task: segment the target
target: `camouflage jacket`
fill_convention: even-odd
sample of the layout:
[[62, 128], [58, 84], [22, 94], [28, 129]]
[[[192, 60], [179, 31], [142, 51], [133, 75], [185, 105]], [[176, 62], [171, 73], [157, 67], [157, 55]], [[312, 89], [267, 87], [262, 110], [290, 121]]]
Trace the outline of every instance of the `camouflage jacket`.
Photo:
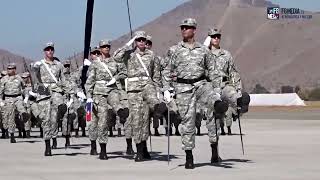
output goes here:
[[0, 97], [2, 97], [5, 95], [20, 95], [24, 96], [26, 94], [25, 85], [25, 84], [22, 78], [18, 75], [11, 76], [7, 75], [8, 76], [4, 76], [0, 81]]
[[70, 90], [67, 85], [65, 80], [64, 71], [64, 66], [58, 61], [55, 60], [51, 62], [45, 61], [43, 61], [47, 64], [54, 76], [57, 80], [59, 82], [55, 82], [53, 78], [50, 75], [48, 71], [45, 66], [41, 63], [41, 64], [42, 65], [38, 66], [33, 65], [33, 68], [32, 68], [35, 73], [37, 78], [38, 78], [38, 81], [48, 87], [50, 91], [61, 93], [63, 92], [68, 93]]
[[[160, 68], [156, 62], [157, 61], [153, 51], [147, 49], [143, 52], [141, 51], [137, 48], [131, 49], [127, 46], [124, 46], [116, 51], [114, 55], [114, 58], [117, 62], [121, 62], [125, 64], [127, 68], [127, 74], [128, 78], [127, 83], [127, 91], [138, 90], [143, 90], [144, 88], [147, 84], [151, 84], [157, 86], [159, 82], [161, 82], [160, 72]], [[141, 55], [141, 59], [145, 66], [147, 70], [146, 72], [139, 60], [137, 54]], [[139, 78], [139, 80], [132, 80], [135, 78]]]
[[[217, 80], [216, 73], [214, 73], [215, 68], [214, 59], [215, 57], [209, 52], [208, 48], [197, 42], [195, 42], [193, 48], [189, 48], [188, 45], [183, 42], [179, 42], [178, 44], [170, 48], [167, 54], [167, 61], [163, 64], [167, 64], [163, 72], [163, 80], [164, 90], [168, 90], [172, 85], [178, 93], [190, 90], [196, 86], [202, 84], [203, 82], [207, 82], [207, 80], [214, 82]], [[184, 83], [178, 83], [179, 79], [188, 80], [193, 80], [200, 79], [197, 83], [192, 84]]]
[[226, 85], [224, 84], [228, 84], [235, 87], [236, 89], [241, 91], [242, 87], [242, 85], [240, 75], [236, 68], [235, 64], [232, 57], [231, 53], [226, 50], [222, 49], [213, 49], [212, 48], [211, 53], [216, 56], [215, 61], [215, 65], [216, 73], [220, 78], [219, 82], [221, 82], [220, 87]]
[[[86, 82], [85, 86], [87, 97], [88, 98], [92, 98], [93, 95], [107, 95], [109, 94], [111, 90], [116, 89], [118, 88], [115, 82], [113, 85], [106, 86], [107, 83], [111, 81], [112, 78], [114, 78], [118, 81], [118, 80], [127, 78], [126, 77], [126, 69], [124, 65], [116, 62], [111, 58], [107, 58], [109, 59], [97, 60], [93, 61], [89, 68], [88, 73], [88, 78]], [[104, 66], [103, 63], [107, 66], [110, 71], [112, 75], [112, 77], [110, 75], [107, 70]]]

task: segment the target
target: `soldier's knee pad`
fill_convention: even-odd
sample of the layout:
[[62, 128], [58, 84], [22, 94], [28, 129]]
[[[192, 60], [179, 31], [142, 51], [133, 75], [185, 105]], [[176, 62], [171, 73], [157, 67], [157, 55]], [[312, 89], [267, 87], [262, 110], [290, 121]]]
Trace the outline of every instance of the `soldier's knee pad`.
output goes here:
[[29, 114], [24, 112], [23, 114], [22, 112], [22, 117], [23, 123], [25, 123], [29, 120], [30, 116]]
[[116, 122], [116, 115], [112, 109], [109, 109], [107, 115], [108, 115], [107, 120], [108, 118], [108, 127], [112, 127], [115, 126]]
[[154, 107], [154, 116], [159, 117], [165, 112], [168, 110], [168, 109], [165, 103], [161, 102], [160, 104], [156, 104]]
[[58, 120], [62, 119], [65, 114], [67, 111], [67, 105], [65, 104], [60, 104], [58, 107], [58, 111], [57, 118]]
[[121, 109], [123, 108], [119, 109], [117, 113], [120, 119], [120, 123], [124, 124], [125, 123], [127, 118], [128, 118], [129, 114], [129, 110], [130, 109], [126, 108]]
[[71, 113], [67, 115], [67, 117], [68, 123], [69, 123], [76, 119], [76, 114], [75, 113]]
[[217, 101], [216, 101], [214, 105], [215, 113], [218, 114], [224, 114], [228, 109], [228, 103], [224, 101], [219, 100]]

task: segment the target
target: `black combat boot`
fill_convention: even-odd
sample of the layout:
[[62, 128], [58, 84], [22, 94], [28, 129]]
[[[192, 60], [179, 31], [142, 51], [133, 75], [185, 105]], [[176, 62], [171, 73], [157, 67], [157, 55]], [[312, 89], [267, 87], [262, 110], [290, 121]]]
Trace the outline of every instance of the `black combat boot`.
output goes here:
[[154, 136], [160, 136], [158, 129], [159, 128], [154, 128]]
[[10, 142], [12, 143], [16, 143], [15, 136], [14, 138], [14, 133], [10, 133]]
[[100, 143], [100, 147], [101, 149], [99, 157], [100, 160], [107, 160], [108, 158], [106, 152], [106, 144], [104, 143]]
[[43, 138], [43, 128], [40, 127], [40, 138]]
[[117, 131], [118, 131], [118, 135], [116, 136], [121, 137], [122, 136], [121, 132], [121, 128], [118, 128]]
[[229, 126], [227, 126], [228, 131], [228, 135], [232, 135], [231, 127]]
[[86, 137], [86, 134], [85, 127], [80, 128], [82, 129], [82, 137]]
[[53, 142], [52, 149], [57, 149], [57, 139], [56, 138], [52, 138]]
[[221, 126], [221, 135], [226, 135], [225, 131], [224, 130], [224, 126]]
[[5, 139], [6, 135], [6, 130], [3, 128], [1, 128], [2, 133], [1, 138], [1, 139]]
[[193, 159], [192, 150], [185, 150], [186, 156], [185, 170], [186, 169], [194, 169], [194, 164]]
[[111, 126], [109, 129], [109, 137], [114, 137], [113, 132], [113, 128]]
[[66, 135], [65, 138], [65, 146], [66, 148], [70, 146], [70, 135]]
[[142, 142], [143, 150], [143, 158], [146, 159], [151, 159], [151, 157], [149, 153], [147, 148], [147, 144], [146, 141], [142, 141], [141, 144]]
[[23, 138], [27, 138], [26, 132], [24, 128], [22, 131], [23, 135]]
[[98, 155], [97, 151], [96, 142], [95, 140], [91, 140], [91, 148], [90, 155]]
[[142, 162], [143, 160], [143, 147], [142, 143], [138, 143], [137, 145], [136, 143], [137, 152], [135, 158], [135, 162]]
[[197, 134], [196, 135], [200, 136], [201, 135], [201, 131], [200, 128], [202, 127], [197, 127]]
[[[170, 126], [169, 131], [169, 135], [172, 136], [172, 128]], [[166, 137], [168, 134], [168, 129], [169, 128], [165, 127]]]
[[79, 129], [76, 129], [75, 132], [75, 137], [78, 138], [79, 136]]
[[18, 137], [21, 138], [23, 138], [22, 131], [22, 129], [20, 128], [18, 129], [19, 133]]
[[5, 131], [5, 139], [9, 139], [9, 133], [7, 128]]
[[31, 137], [30, 134], [30, 130], [27, 130], [26, 133], [26, 138], [30, 138]]
[[177, 136], [181, 136], [181, 135], [177, 126], [175, 128], [175, 135]]
[[221, 161], [221, 160], [218, 154], [218, 143], [212, 143], [211, 146], [212, 152], [211, 163], [217, 163]]
[[130, 138], [131, 139], [126, 139], [127, 147], [126, 154], [129, 155], [134, 155], [134, 151], [132, 147], [132, 139]]
[[45, 151], [44, 155], [47, 156], [52, 156], [51, 152], [50, 141], [51, 140], [45, 140]]

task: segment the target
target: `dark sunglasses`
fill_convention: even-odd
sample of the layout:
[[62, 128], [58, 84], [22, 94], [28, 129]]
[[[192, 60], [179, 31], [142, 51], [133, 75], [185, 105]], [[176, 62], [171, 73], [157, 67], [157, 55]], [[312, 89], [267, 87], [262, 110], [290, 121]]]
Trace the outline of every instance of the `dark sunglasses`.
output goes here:
[[95, 51], [90, 54], [96, 55], [100, 55], [102, 54], [98, 51]]
[[7, 70], [13, 70], [17, 68], [15, 68], [7, 68]]
[[221, 39], [221, 35], [220, 34], [216, 34], [216, 35], [209, 36], [213, 39], [217, 39], [215, 38]]
[[193, 26], [189, 26], [183, 25], [184, 26], [180, 26], [181, 30], [183, 30], [194, 29], [194, 27]]
[[134, 41], [141, 42], [146, 42], [146, 38], [139, 38]]
[[147, 45], [151, 46], [152, 44], [152, 42], [148, 40], [146, 41], [146, 45]]
[[109, 50], [111, 46], [109, 45], [102, 45], [104, 46], [100, 46], [100, 48], [109, 48]]
[[46, 51], [54, 51], [54, 48], [52, 47], [47, 47], [43, 50]]
[[64, 65], [65, 68], [70, 68], [70, 65]]

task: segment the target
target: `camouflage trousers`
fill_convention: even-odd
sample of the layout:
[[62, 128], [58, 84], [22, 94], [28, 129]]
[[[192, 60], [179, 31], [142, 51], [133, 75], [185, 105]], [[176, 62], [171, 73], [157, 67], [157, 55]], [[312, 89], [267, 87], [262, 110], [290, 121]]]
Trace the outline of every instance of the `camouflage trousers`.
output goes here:
[[[22, 113], [26, 113], [26, 110], [23, 104], [23, 100], [22, 96], [20, 97], [6, 97], [4, 101], [5, 105], [4, 107], [3, 105], [3, 122], [2, 120], [3, 128], [8, 130], [9, 133], [14, 133], [15, 131], [16, 126], [15, 119], [16, 115], [16, 111], [21, 115]], [[21, 118], [20, 119], [21, 121]]]
[[227, 102], [228, 102], [229, 106], [227, 111], [223, 119], [221, 119], [221, 126], [225, 126], [224, 125], [228, 126], [228, 127], [232, 125], [233, 117], [232, 115], [237, 113], [237, 100], [239, 97], [239, 96], [236, 90], [233, 86], [226, 85], [222, 90], [221, 95], [221, 99]]
[[207, 109], [207, 115], [210, 115], [209, 120], [207, 123], [208, 134], [210, 143], [216, 142], [217, 140], [216, 132], [217, 128], [217, 122], [211, 120], [214, 114], [214, 103], [218, 100], [220, 100], [220, 95], [213, 91], [212, 85], [209, 83], [203, 83], [196, 86], [192, 89], [188, 91], [182, 92], [178, 92], [176, 95], [176, 101], [179, 113], [182, 119], [182, 121], [179, 127], [179, 130], [181, 134], [182, 140], [182, 150], [192, 150], [195, 146], [195, 135], [196, 131], [195, 126], [197, 107], [197, 102], [203, 106]]
[[[73, 102], [69, 108], [68, 109], [66, 113], [63, 118], [62, 123], [62, 135], [64, 136], [71, 135], [72, 126], [74, 129], [78, 129], [78, 119], [77, 110], [80, 106], [80, 102], [79, 101], [76, 97], [71, 97], [73, 98]], [[65, 104], [70, 100], [65, 97]]]
[[149, 135], [149, 127], [150, 123], [149, 118], [149, 112], [150, 108], [153, 109], [154, 105], [159, 104], [160, 102], [158, 95], [157, 97], [157, 92], [155, 87], [151, 85], [147, 85], [142, 91], [138, 91], [128, 92], [129, 108], [130, 113], [124, 127], [125, 131], [125, 135], [127, 139], [133, 137], [135, 143], [138, 144], [142, 142], [140, 141], [145, 141], [148, 139]]
[[57, 117], [58, 113], [58, 106], [63, 104], [64, 102], [63, 96], [61, 93], [53, 92], [52, 91], [51, 98], [44, 99], [39, 101], [38, 103], [39, 117], [41, 121], [41, 125], [43, 129], [43, 138], [44, 140], [48, 140], [52, 138], [56, 138], [58, 134], [58, 121]]
[[[110, 120], [111, 120], [109, 116], [110, 116], [109, 111], [113, 107], [115, 107], [115, 104], [119, 102], [119, 98], [116, 96], [111, 95], [113, 94], [117, 94], [111, 91], [109, 95], [93, 95], [93, 99], [94, 103], [93, 108], [93, 113], [91, 122], [89, 124], [89, 128], [88, 126], [89, 132], [89, 136], [90, 140], [96, 140], [100, 143], [106, 144], [108, 141], [108, 125]], [[120, 106], [118, 105], [117, 105], [118, 108]]]

